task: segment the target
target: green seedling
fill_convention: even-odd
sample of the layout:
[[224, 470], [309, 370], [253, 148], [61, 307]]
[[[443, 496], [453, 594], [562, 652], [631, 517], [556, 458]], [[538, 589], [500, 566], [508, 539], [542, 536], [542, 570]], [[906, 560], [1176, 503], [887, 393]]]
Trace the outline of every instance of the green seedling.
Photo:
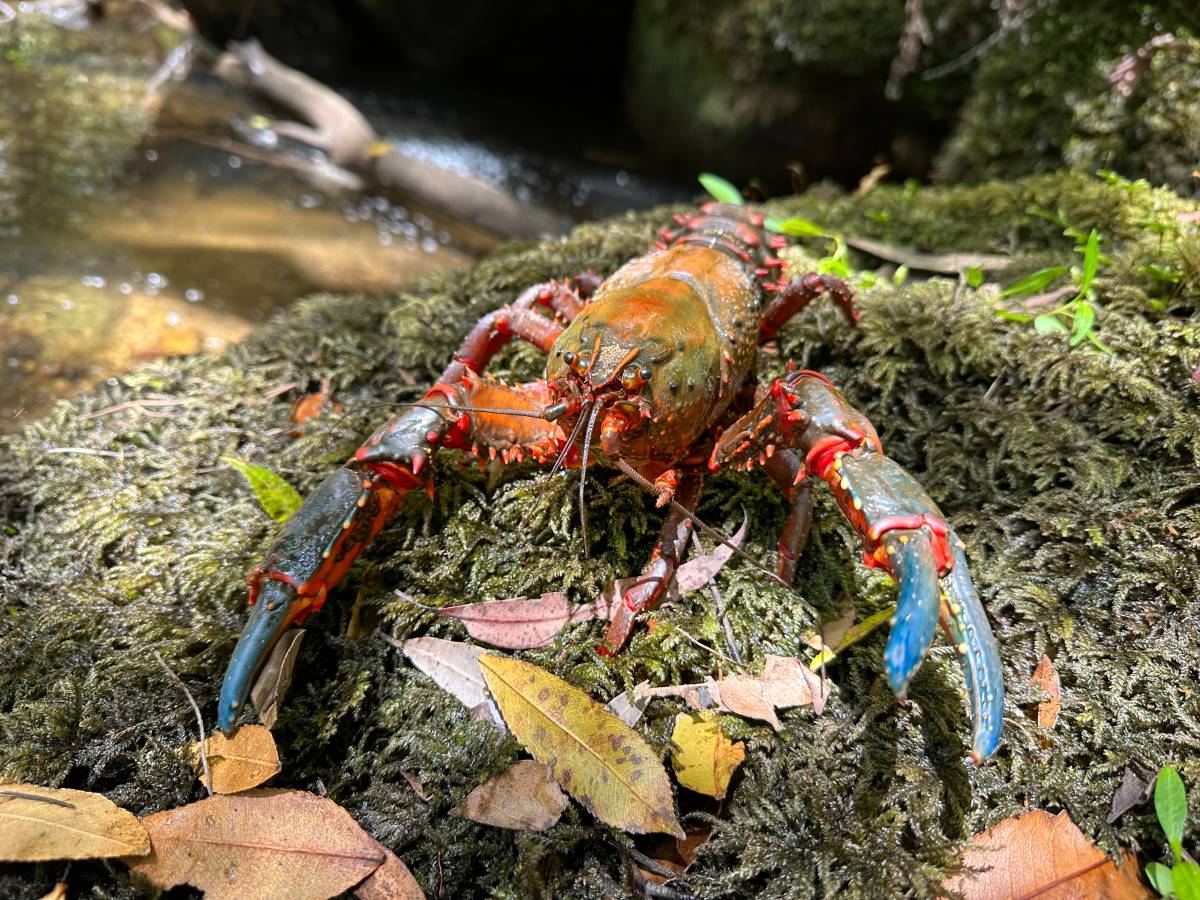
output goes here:
[[[1083, 258], [1082, 267], [1053, 266], [1041, 269], [1023, 278], [1001, 291], [1001, 298], [1028, 296], [1044, 291], [1061, 278], [1070, 274], [1074, 282], [1075, 291], [1071, 299], [1054, 309], [1037, 315], [1016, 312], [997, 306], [996, 313], [1002, 318], [1017, 322], [1032, 322], [1036, 332], [1043, 335], [1068, 334], [1068, 346], [1075, 347], [1087, 340], [1102, 351], [1110, 355], [1114, 352], [1095, 332], [1096, 313], [1094, 279], [1100, 263], [1105, 259], [1099, 252], [1100, 236], [1094, 227], [1075, 249]], [[1070, 237], [1083, 236], [1075, 229], [1070, 229]]]
[[1182, 839], [1188, 813], [1187, 796], [1183, 782], [1174, 766], [1167, 765], [1161, 769], [1155, 781], [1154, 802], [1157, 817], [1170, 846], [1173, 857], [1173, 864], [1169, 866], [1158, 862], [1147, 863], [1145, 870], [1148, 880], [1163, 898], [1173, 897], [1179, 900], [1200, 900], [1200, 867], [1182, 850]]

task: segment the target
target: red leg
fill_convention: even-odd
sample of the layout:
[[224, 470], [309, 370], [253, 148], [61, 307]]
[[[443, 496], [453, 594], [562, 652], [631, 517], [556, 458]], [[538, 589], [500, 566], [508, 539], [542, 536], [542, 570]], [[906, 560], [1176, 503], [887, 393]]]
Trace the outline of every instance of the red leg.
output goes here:
[[779, 577], [790, 584], [794, 579], [798, 560], [806, 545], [812, 520], [812, 479], [805, 477], [799, 477], [803, 465], [794, 452], [782, 449], [766, 459], [765, 469], [791, 502], [792, 506], [779, 538], [777, 548], [778, 558], [776, 571]]
[[[610, 621], [601, 650], [612, 653], [619, 651], [628, 640], [635, 616], [660, 600], [670, 584], [691, 535], [692, 523], [675, 507], [671, 507], [651, 555], [650, 561], [642, 575], [624, 594], [619, 604], [610, 614]], [[702, 482], [700, 474], [694, 471], [684, 474], [675, 490], [675, 499], [684, 508], [693, 509], [699, 495]]]
[[762, 313], [759, 335], [759, 343], [772, 339], [784, 324], [812, 301], [826, 294], [841, 310], [851, 324], [856, 326], [860, 315], [854, 304], [852, 291], [843, 280], [834, 276], [809, 273], [794, 280], [777, 293]]

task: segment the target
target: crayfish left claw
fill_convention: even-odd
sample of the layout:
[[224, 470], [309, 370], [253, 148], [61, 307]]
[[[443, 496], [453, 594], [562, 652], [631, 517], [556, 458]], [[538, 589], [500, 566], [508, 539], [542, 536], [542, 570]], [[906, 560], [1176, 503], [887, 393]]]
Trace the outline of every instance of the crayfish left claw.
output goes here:
[[278, 639], [298, 617], [296, 590], [289, 584], [276, 580], [268, 580], [259, 593], [248, 622], [239, 639], [224, 679], [218, 703], [218, 728], [228, 737], [236, 728], [237, 722], [261, 668]]
[[933, 640], [939, 617], [941, 591], [933, 551], [927, 536], [919, 532], [889, 532], [883, 539], [899, 589], [895, 614], [885, 652], [885, 661], [889, 685], [898, 698], [905, 697], [909, 683], [921, 664]]

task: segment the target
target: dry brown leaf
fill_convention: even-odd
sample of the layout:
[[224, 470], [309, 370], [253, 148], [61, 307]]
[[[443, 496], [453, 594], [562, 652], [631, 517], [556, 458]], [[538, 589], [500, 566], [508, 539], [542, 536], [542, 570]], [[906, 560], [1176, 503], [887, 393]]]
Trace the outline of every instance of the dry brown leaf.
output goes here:
[[426, 900], [425, 893], [404, 862], [384, 846], [376, 841], [376, 845], [384, 855], [384, 863], [354, 890], [355, 896], [363, 900]]
[[520, 760], [509, 769], [476, 788], [452, 812], [479, 823], [517, 830], [544, 831], [556, 824], [568, 803], [568, 799], [554, 779], [548, 766], [532, 760]]
[[[684, 874], [694, 862], [698, 849], [711, 839], [713, 828], [709, 825], [688, 825], [685, 838], [664, 837], [648, 850], [648, 854], [654, 861], [664, 868], [674, 873], [674, 878]], [[642, 876], [648, 881], [658, 884], [663, 884], [671, 880], [662, 874], [639, 867]]]
[[[282, 770], [274, 738], [267, 727], [252, 724], [240, 726], [230, 738], [218, 732], [208, 737], [204, 743], [212, 779], [211, 790], [218, 794], [230, 794], [256, 787]], [[202, 781], [204, 777], [199, 742], [192, 742], [187, 749], [192, 766]]]
[[1131, 768], [1126, 766], [1123, 773], [1121, 783], [1114, 794], [1109, 815], [1106, 818], [1106, 823], [1112, 825], [1123, 815], [1131, 809], [1147, 801], [1153, 792], [1155, 780], [1154, 774], [1143, 775]]
[[270, 654], [251, 691], [251, 698], [262, 724], [268, 729], [273, 727], [277, 721], [279, 709], [292, 680], [295, 664], [304, 632], [303, 628], [292, 628], [284, 632]]
[[701, 712], [693, 715], [681, 713], [677, 715], [671, 739], [677, 748], [672, 755], [673, 765], [677, 780], [684, 787], [719, 800], [725, 797], [731, 778], [744, 759], [744, 742], [730, 742], [711, 713]]
[[62, 788], [54, 789], [22, 783], [0, 784], [0, 861], [31, 862], [64, 859], [86, 859], [144, 855], [150, 851], [150, 842], [145, 830], [133, 814], [117, 806], [101, 794]]
[[644, 688], [640, 685], [634, 689], [634, 700], [645, 697], [679, 696], [696, 709], [718, 708], [723, 711], [768, 722], [777, 732], [782, 727], [776, 714], [777, 709], [811, 704], [818, 716], [822, 712], [829, 693], [828, 685], [797, 658], [768, 655], [762, 676], [736, 675], [716, 681], [712, 680], [699, 684]]
[[1120, 900], [1152, 897], [1140, 880], [1136, 857], [1125, 850], [1120, 867], [1087, 839], [1064, 811], [1055, 816], [1042, 810], [1034, 810], [1004, 822], [973, 838], [964, 855], [964, 865], [978, 871], [948, 880], [943, 886], [948, 890], [960, 893], [968, 900], [1005, 900], [1016, 897], [1036, 897], [1040, 900]]
[[568, 624], [606, 617], [607, 609], [600, 603], [572, 605], [563, 593], [555, 591], [542, 594], [537, 600], [521, 597], [446, 607], [437, 610], [440, 614], [457, 618], [465, 624], [468, 634], [477, 640], [506, 649], [532, 649], [546, 646]]
[[675, 816], [670, 783], [662, 762], [642, 738], [604, 707], [564, 681], [526, 662], [487, 654], [479, 659], [480, 667], [510, 729], [535, 758], [549, 765], [557, 781], [601, 821], [632, 833], [660, 832], [683, 835]]
[[675, 576], [675, 583], [680, 593], [697, 590], [709, 584], [726, 564], [743, 541], [748, 523], [748, 515], [744, 513], [742, 525], [734, 535], [725, 543], [718, 544], [710, 553], [692, 558], [678, 567]]
[[427, 802], [431, 799], [425, 790], [421, 781], [415, 774], [401, 769], [401, 774], [420, 799]]
[[1048, 699], [1038, 701], [1037, 716], [1038, 725], [1046, 729], [1051, 729], [1055, 726], [1060, 711], [1061, 701], [1061, 691], [1059, 675], [1048, 655], [1043, 655], [1035, 669], [1031, 681], [1036, 686], [1045, 691], [1049, 695]]
[[58, 882], [52, 887], [51, 891], [41, 897], [40, 900], [67, 900], [69, 885], [65, 882]]
[[349, 889], [375, 871], [385, 859], [380, 848], [341, 807], [329, 800], [303, 791], [260, 789], [234, 795], [217, 795], [193, 804], [148, 816], [142, 821], [151, 838], [152, 852], [147, 858], [126, 860], [132, 870], [163, 890], [186, 883], [204, 891], [206, 900], [272, 900], [283, 896], [295, 900], [324, 900]]

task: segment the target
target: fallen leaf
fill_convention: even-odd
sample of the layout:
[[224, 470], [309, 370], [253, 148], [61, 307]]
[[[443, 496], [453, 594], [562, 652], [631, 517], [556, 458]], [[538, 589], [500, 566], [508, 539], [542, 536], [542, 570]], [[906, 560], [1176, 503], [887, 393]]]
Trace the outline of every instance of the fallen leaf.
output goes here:
[[510, 729], [535, 758], [549, 766], [558, 783], [603, 822], [633, 833], [660, 832], [683, 835], [675, 816], [669, 778], [657, 756], [639, 735], [581, 691], [533, 665], [517, 660], [488, 655], [479, 658], [479, 665]]
[[355, 896], [363, 900], [426, 900], [426, 896], [422, 888], [404, 862], [397, 856], [381, 844], [375, 842], [377, 847], [384, 855], [384, 862], [354, 890]]
[[51, 891], [41, 897], [40, 900], [67, 900], [69, 885], [65, 882], [58, 882], [52, 887]]
[[643, 715], [650, 698], [645, 696], [637, 696], [637, 692], [649, 686], [649, 681], [643, 681], [634, 688], [633, 692], [625, 691], [615, 697], [607, 703], [607, 708], [627, 725], [634, 728]]
[[542, 594], [540, 598], [532, 599], [521, 597], [446, 607], [437, 610], [440, 614], [456, 618], [465, 623], [469, 636], [494, 646], [509, 649], [532, 649], [546, 646], [568, 624], [606, 617], [608, 609], [599, 603], [574, 605], [569, 602], [563, 593], [555, 591]]
[[251, 698], [262, 724], [269, 729], [275, 725], [283, 698], [290, 686], [299, 649], [305, 630], [301, 628], [291, 628], [284, 632], [270, 654], [251, 691]]
[[1037, 714], [1038, 725], [1046, 729], [1052, 729], [1057, 721], [1061, 704], [1061, 690], [1059, 676], [1048, 655], [1043, 655], [1034, 671], [1031, 681], [1034, 685], [1042, 689], [1049, 695], [1048, 699], [1038, 701]]
[[716, 681], [712, 680], [697, 684], [644, 688], [640, 684], [634, 691], [634, 699], [673, 696], [682, 697], [691, 707], [699, 709], [717, 708], [723, 711], [767, 722], [778, 732], [782, 727], [775, 710], [811, 704], [816, 715], [821, 714], [829, 694], [829, 685], [796, 658], [768, 655], [762, 676], [736, 675]]
[[678, 590], [682, 593], [697, 590], [709, 584], [726, 564], [744, 539], [748, 523], [748, 515], [744, 512], [742, 524], [736, 533], [725, 543], [718, 544], [710, 553], [690, 559], [677, 568], [675, 580]]
[[453, 695], [469, 708], [474, 708], [491, 700], [477, 659], [485, 653], [485, 649], [467, 644], [428, 637], [408, 639], [401, 645], [404, 653], [417, 668], [434, 680], [437, 685]]
[[744, 759], [744, 742], [733, 743], [728, 739], [711, 713], [701, 712], [695, 716], [683, 713], [677, 715], [671, 739], [677, 748], [672, 755], [673, 766], [678, 782], [684, 787], [719, 800], [724, 799], [732, 776]]
[[853, 605], [849, 603], [844, 613], [835, 619], [820, 624], [814, 632], [806, 633], [804, 642], [817, 651], [825, 650], [833, 651], [844, 638], [854, 623], [855, 611]]
[[401, 774], [420, 799], [427, 802], [431, 799], [426, 792], [422, 783], [416, 775], [405, 770], [401, 770]]
[[203, 891], [207, 900], [255, 900], [284, 897], [294, 900], [322, 900], [346, 891], [375, 871], [384, 861], [385, 853], [342, 808], [332, 801], [303, 791], [261, 789], [234, 795], [217, 795], [186, 806], [154, 814], [143, 819], [153, 849], [147, 858], [126, 860], [132, 871], [164, 890], [187, 883]]
[[1121, 783], [1113, 796], [1111, 810], [1106, 820], [1106, 824], [1114, 824], [1124, 813], [1148, 800], [1154, 788], [1155, 778], [1153, 774], [1144, 776], [1127, 766], [1124, 770]]
[[22, 783], [0, 784], [0, 862], [32, 862], [63, 859], [86, 859], [144, 855], [150, 851], [150, 842], [145, 830], [133, 814], [117, 806], [101, 794], [62, 788], [54, 789]]
[[[690, 825], [685, 828], [686, 834], [685, 838], [664, 837], [655, 845], [650, 848], [647, 855], [663, 868], [674, 873], [674, 877], [682, 876], [693, 863], [698, 849], [711, 839], [712, 829], [711, 825]], [[671, 880], [664, 875], [639, 866], [640, 872], [646, 880], [659, 884], [664, 884]]]
[[890, 619], [895, 614], [895, 605], [893, 604], [869, 617], [861, 622], [851, 626], [847, 629], [837, 644], [831, 649], [827, 647], [819, 652], [808, 665], [810, 671], [817, 671], [854, 645], [862, 640]]
[[[262, 725], [241, 725], [230, 738], [219, 732], [206, 738], [204, 744], [212, 780], [211, 789], [216, 794], [230, 794], [256, 787], [282, 770], [275, 742], [270, 730]], [[202, 781], [204, 776], [199, 742], [192, 742], [187, 749], [192, 766]]]
[[531, 760], [520, 760], [507, 770], [476, 788], [452, 812], [479, 823], [517, 830], [545, 831], [556, 824], [569, 801], [545, 764]]
[[1054, 816], [1044, 810], [1034, 810], [1002, 822], [994, 828], [974, 837], [963, 856], [964, 866], [977, 871], [950, 879], [943, 885], [947, 890], [960, 893], [968, 900], [1004, 900], [1015, 897], [1036, 897], [1040, 900], [1066, 900], [1144, 898], [1152, 896], [1140, 881], [1136, 858], [1127, 850], [1122, 855], [1122, 863], [1119, 867], [1102, 851], [1092, 844], [1064, 812]]
[[277, 474], [265, 468], [234, 457], [221, 457], [221, 459], [239, 471], [252, 488], [261, 508], [270, 516], [278, 522], [284, 522], [301, 506], [302, 498], [294, 487]]

